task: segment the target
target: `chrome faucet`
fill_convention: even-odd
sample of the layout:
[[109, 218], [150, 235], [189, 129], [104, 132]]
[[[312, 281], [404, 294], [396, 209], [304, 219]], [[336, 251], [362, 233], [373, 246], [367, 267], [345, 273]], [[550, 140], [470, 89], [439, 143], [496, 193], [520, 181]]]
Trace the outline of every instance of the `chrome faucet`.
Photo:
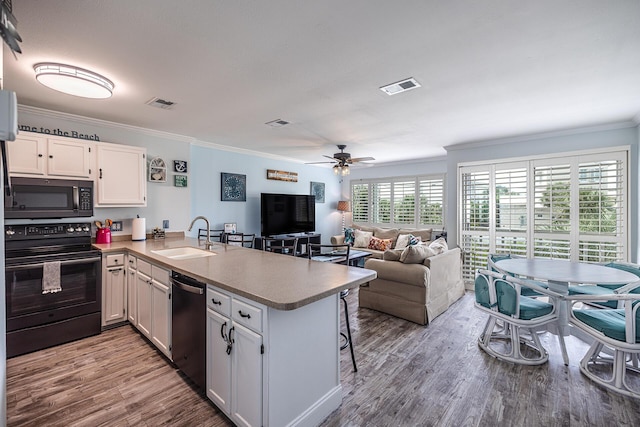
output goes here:
[[210, 239], [210, 225], [209, 221], [206, 217], [202, 216], [196, 216], [192, 221], [187, 231], [191, 231], [195, 222], [199, 219], [206, 221], [207, 231], [205, 243], [205, 249], [210, 251], [211, 247], [212, 249], [213, 243]]

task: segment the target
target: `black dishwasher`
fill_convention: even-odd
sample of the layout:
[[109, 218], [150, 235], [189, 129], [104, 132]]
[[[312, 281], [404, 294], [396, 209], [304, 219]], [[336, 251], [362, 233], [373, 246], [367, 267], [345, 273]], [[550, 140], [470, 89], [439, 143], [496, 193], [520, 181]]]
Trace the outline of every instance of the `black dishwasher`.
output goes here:
[[175, 365], [204, 392], [206, 391], [206, 382], [205, 378], [206, 366], [206, 284], [184, 275], [172, 271], [172, 354]]

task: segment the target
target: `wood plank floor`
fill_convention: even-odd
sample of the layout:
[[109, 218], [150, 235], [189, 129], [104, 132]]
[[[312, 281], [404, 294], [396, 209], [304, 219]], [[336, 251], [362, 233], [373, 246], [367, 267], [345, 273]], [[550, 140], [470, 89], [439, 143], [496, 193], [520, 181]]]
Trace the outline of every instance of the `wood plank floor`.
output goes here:
[[[600, 388], [581, 375], [577, 364], [588, 347], [573, 337], [568, 338], [570, 365], [564, 367], [556, 337], [548, 334], [542, 336], [543, 344], [551, 354], [549, 363], [539, 367], [524, 367], [498, 361], [479, 350], [476, 341], [487, 317], [473, 308], [473, 294], [468, 294], [426, 328], [369, 309], [357, 309], [357, 292], [353, 292], [349, 297], [350, 315], [359, 371], [353, 373], [349, 351], [344, 349], [341, 355], [341, 375], [343, 387], [343, 404], [322, 425], [327, 426], [634, 426], [640, 425], [640, 401], [623, 397]], [[227, 418], [193, 389], [178, 372], [130, 326], [107, 331], [98, 336], [7, 360], [8, 426], [231, 426]]]

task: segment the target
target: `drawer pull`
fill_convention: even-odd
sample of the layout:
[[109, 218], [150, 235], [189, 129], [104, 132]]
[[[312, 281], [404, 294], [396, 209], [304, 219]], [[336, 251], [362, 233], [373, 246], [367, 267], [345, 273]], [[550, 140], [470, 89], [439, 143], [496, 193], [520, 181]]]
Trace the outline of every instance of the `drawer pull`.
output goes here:
[[241, 317], [244, 318], [250, 319], [251, 317], [251, 315], [249, 313], [245, 314], [240, 310], [238, 312]]
[[221, 301], [217, 301], [213, 298], [211, 298], [212, 304], [217, 305], [221, 305]]

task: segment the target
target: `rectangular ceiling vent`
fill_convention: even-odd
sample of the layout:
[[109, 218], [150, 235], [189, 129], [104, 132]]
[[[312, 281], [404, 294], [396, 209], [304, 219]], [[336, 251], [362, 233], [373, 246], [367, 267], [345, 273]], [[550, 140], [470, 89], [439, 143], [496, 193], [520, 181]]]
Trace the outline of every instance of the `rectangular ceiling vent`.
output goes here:
[[156, 97], [155, 97], [145, 103], [153, 107], [164, 109], [172, 109], [172, 107], [177, 104], [176, 103], [171, 101], [169, 101]]
[[389, 95], [393, 95], [420, 87], [421, 87], [419, 82], [413, 78], [408, 78], [379, 88], [381, 90]]
[[275, 119], [277, 120], [270, 121], [265, 123], [265, 124], [270, 126], [273, 127], [282, 127], [289, 124], [290, 123], [286, 121], [281, 119]]

